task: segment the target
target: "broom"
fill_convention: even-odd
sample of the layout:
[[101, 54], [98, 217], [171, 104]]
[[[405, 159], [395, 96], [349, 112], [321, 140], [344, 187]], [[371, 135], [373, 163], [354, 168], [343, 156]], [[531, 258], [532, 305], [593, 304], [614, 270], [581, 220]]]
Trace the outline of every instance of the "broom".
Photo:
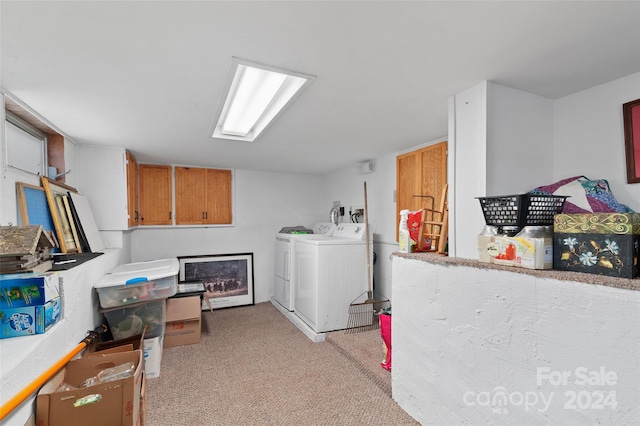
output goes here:
[[365, 224], [367, 267], [367, 282], [368, 290], [356, 298], [349, 306], [349, 316], [347, 326], [346, 333], [350, 333], [371, 330], [379, 328], [379, 322], [376, 313], [382, 310], [390, 307], [390, 300], [375, 293], [372, 288], [371, 263], [371, 254], [368, 217], [367, 194], [367, 185], [365, 180], [364, 185], [364, 204]]

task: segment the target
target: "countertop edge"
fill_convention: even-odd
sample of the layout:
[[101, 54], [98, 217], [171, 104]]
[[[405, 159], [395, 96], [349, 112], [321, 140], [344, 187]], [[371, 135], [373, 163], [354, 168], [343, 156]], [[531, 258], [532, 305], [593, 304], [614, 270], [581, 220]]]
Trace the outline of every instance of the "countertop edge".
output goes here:
[[446, 256], [433, 253], [409, 253], [393, 252], [392, 256], [408, 259], [413, 259], [446, 266], [463, 266], [481, 269], [488, 269], [505, 271], [533, 276], [541, 278], [570, 281], [636, 291], [640, 291], [640, 279], [631, 279], [584, 273], [556, 270], [538, 270], [506, 266], [480, 262], [478, 260]]

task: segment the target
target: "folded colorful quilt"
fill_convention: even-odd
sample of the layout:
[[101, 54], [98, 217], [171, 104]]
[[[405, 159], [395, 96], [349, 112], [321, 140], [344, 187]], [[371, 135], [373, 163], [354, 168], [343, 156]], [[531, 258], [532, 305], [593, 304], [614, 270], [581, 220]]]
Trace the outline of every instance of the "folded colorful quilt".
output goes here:
[[635, 212], [627, 206], [616, 201], [610, 189], [608, 182], [603, 179], [591, 180], [584, 176], [576, 176], [570, 178], [564, 179], [550, 185], [542, 186], [529, 191], [534, 194], [559, 195], [569, 196], [563, 207], [563, 213], [606, 213], [610, 212], [625, 213]]

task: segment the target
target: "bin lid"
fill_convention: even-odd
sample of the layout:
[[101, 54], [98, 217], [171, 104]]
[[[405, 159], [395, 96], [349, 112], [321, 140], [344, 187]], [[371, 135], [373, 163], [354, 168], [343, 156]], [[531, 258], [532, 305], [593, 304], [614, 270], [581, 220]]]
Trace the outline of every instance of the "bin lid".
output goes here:
[[127, 285], [133, 285], [177, 275], [179, 271], [179, 263], [177, 258], [172, 258], [168, 259], [164, 259], [133, 263], [119, 265], [112, 269], [94, 284], [94, 288], [100, 288]]

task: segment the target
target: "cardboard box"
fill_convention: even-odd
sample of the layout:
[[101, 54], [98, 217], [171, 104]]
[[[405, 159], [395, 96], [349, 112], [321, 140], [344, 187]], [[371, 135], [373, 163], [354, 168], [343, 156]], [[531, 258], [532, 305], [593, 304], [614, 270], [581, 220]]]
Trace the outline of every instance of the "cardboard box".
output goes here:
[[553, 238], [532, 238], [497, 236], [478, 236], [479, 262], [511, 266], [529, 269], [553, 269]]
[[199, 343], [201, 336], [201, 302], [199, 296], [173, 298], [167, 299], [166, 323], [164, 341], [164, 347], [166, 348], [190, 344]]
[[29, 306], [43, 305], [60, 295], [59, 284], [59, 275], [56, 273], [24, 273], [20, 274], [8, 274], [0, 275], [0, 309], [9, 308], [17, 308]]
[[8, 308], [0, 309], [0, 339], [15, 337], [43, 334], [59, 321], [61, 317], [61, 306], [60, 297], [57, 297], [43, 305], [32, 306], [28, 306], [17, 308]]
[[102, 351], [118, 348], [122, 346], [131, 346], [132, 350], [140, 349], [143, 350], [144, 343], [144, 333], [136, 335], [128, 338], [116, 340], [112, 340], [101, 342], [96, 342], [92, 347], [90, 351], [95, 352], [104, 352]]
[[[105, 426], [120, 425], [131, 426], [140, 424], [140, 410], [143, 369], [142, 365], [143, 353], [139, 350], [110, 354], [98, 354], [73, 360], [41, 388], [36, 399], [36, 426], [71, 426], [82, 425]], [[80, 386], [86, 379], [96, 376], [101, 370], [126, 363], [133, 362], [136, 367], [134, 374], [130, 377], [82, 388]], [[62, 385], [72, 389], [58, 391]]]
[[146, 392], [146, 378], [144, 374], [143, 376], [141, 389], [140, 406], [140, 426], [146, 426], [147, 422], [147, 415]]
[[556, 215], [554, 222], [554, 269], [603, 275], [625, 278], [640, 278], [640, 267], [638, 263], [640, 246], [640, 213], [587, 213], [585, 214], [564, 214]]
[[163, 336], [159, 336], [152, 338], [144, 339], [144, 359], [145, 375], [147, 379], [152, 378], [156, 378], [160, 376], [160, 372], [163, 350]]

